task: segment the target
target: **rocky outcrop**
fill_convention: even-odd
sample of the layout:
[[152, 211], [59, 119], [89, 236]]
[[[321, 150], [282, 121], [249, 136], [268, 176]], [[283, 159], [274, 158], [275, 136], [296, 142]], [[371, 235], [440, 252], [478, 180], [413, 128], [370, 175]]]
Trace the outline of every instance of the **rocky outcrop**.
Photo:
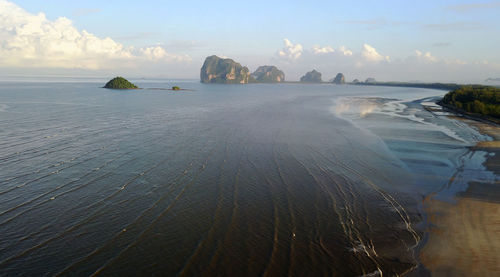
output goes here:
[[285, 77], [284, 73], [275, 66], [260, 66], [255, 72], [251, 74], [252, 77], [256, 79], [257, 82], [266, 83], [270, 83], [283, 82], [285, 81]]
[[367, 78], [365, 81], [365, 83], [376, 83], [377, 81], [373, 78], [369, 77], [371, 78]]
[[342, 73], [338, 73], [334, 79], [333, 82], [335, 84], [345, 84], [345, 77]]
[[122, 77], [116, 77], [106, 83], [104, 87], [104, 88], [113, 89], [137, 89], [138, 87]]
[[206, 58], [206, 59], [201, 69], [200, 76], [201, 82], [206, 83], [212, 83], [235, 84], [245, 84], [254, 81], [254, 78], [250, 76], [249, 68], [245, 67], [231, 59], [223, 59], [214, 55]]
[[357, 79], [355, 79], [351, 82], [354, 84], [360, 83], [361, 82]]
[[317, 83], [322, 82], [321, 75], [321, 73], [315, 70], [313, 70], [311, 71], [306, 73], [305, 75], [300, 78], [300, 82], [302, 82]]

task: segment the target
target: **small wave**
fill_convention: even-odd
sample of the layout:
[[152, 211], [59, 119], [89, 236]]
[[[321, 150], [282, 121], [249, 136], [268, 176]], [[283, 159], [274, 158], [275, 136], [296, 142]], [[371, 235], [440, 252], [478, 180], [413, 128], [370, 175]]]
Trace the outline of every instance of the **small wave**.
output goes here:
[[[408, 100], [385, 99], [381, 98], [341, 98], [334, 101], [335, 104], [330, 108], [330, 111], [338, 116], [344, 116], [350, 119], [358, 119], [366, 117], [369, 114], [376, 113], [386, 115], [395, 118], [402, 118], [416, 123], [425, 125], [444, 134], [452, 139], [465, 143], [469, 143], [455, 132], [445, 126], [430, 122], [419, 116], [417, 113], [423, 110], [421, 109], [409, 107]], [[422, 101], [421, 105], [426, 106], [436, 105], [437, 104], [426, 101]]]
[[373, 272], [362, 275], [360, 276], [363, 277], [367, 277], [378, 276], [382, 276], [381, 270], [379, 269]]
[[[418, 116], [416, 113], [422, 110], [417, 109], [411, 109], [403, 102], [407, 101], [395, 101], [393, 102], [389, 102], [385, 105], [389, 107], [388, 111], [385, 109], [381, 112], [384, 112], [391, 116], [395, 117], [404, 118], [414, 122], [426, 125], [432, 128], [441, 132], [447, 136], [453, 139], [465, 143], [469, 143], [455, 132], [448, 128], [442, 125], [440, 125], [426, 121], [424, 118]], [[424, 103], [429, 103], [424, 101], [421, 105], [424, 106]]]

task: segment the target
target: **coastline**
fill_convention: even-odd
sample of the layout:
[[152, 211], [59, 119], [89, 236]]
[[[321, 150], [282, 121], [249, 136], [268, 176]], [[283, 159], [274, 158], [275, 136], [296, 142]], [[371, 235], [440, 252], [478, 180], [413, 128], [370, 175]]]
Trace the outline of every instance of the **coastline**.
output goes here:
[[456, 108], [450, 105], [445, 104], [440, 101], [439, 100], [436, 104], [442, 107], [444, 111], [447, 111], [451, 113], [458, 114], [468, 119], [485, 123], [489, 123], [496, 124], [496, 125], [500, 124], [500, 120], [487, 116], [482, 115], [480, 114], [470, 113]]
[[493, 139], [490, 141], [481, 141], [477, 143], [475, 147], [477, 150], [482, 149], [486, 150], [487, 149], [496, 148], [500, 148], [500, 127], [497, 123], [482, 119], [483, 118], [478, 118], [464, 114], [459, 114], [464, 117], [456, 116], [449, 116], [460, 120], [464, 121], [469, 125], [477, 129], [480, 133], [488, 136]]
[[433, 89], [451, 91], [460, 88], [462, 85], [457, 84], [453, 83], [421, 83], [401, 82], [361, 82], [357, 83], [346, 83], [350, 85], [365, 86], [376, 86], [399, 87], [422, 88], [429, 89]]
[[[500, 270], [498, 262], [500, 258], [500, 210], [500, 190], [496, 176], [500, 175], [500, 126], [494, 122], [489, 121], [479, 117], [475, 117], [440, 105], [444, 110], [452, 113], [449, 117], [463, 122], [474, 128], [480, 133], [488, 136], [492, 140], [478, 141], [475, 145], [470, 147], [470, 155], [484, 152], [485, 159], [481, 165], [484, 172], [490, 172], [495, 176], [494, 181], [480, 179], [467, 181], [467, 189], [456, 194], [452, 202], [440, 200], [435, 197], [439, 192], [426, 196], [423, 202], [424, 209], [427, 215], [427, 231], [428, 239], [419, 252], [419, 258], [422, 264], [432, 275], [443, 276], [495, 276]], [[456, 169], [460, 174], [451, 177], [449, 184], [459, 182], [462, 174], [470, 178], [473, 172], [469, 173], [462, 169]]]

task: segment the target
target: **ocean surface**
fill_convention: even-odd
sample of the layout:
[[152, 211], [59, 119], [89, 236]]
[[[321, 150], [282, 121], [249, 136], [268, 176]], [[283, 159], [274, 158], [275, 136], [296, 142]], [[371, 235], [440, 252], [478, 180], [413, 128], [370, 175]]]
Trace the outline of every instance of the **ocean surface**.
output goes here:
[[473, 180], [495, 185], [498, 175], [483, 165], [491, 153], [471, 148], [479, 141], [490, 139], [462, 121], [448, 117], [446, 113], [428, 111], [445, 91], [410, 88], [286, 84], [208, 85], [194, 81], [132, 80], [142, 88], [168, 88], [176, 84], [189, 90], [175, 91], [149, 89], [120, 91], [100, 88], [105, 80], [67, 80], [59, 81], [0, 81], [0, 275], [81, 275], [244, 276], [388, 276], [407, 273], [422, 275], [431, 274], [429, 267], [422, 263], [421, 252], [429, 237], [429, 215], [424, 199], [429, 198], [453, 204], [457, 195], [470, 192]]

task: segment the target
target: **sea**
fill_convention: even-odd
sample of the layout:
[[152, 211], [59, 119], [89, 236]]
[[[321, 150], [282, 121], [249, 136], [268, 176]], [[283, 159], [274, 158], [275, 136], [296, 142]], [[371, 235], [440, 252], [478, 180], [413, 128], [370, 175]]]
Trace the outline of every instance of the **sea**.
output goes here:
[[[196, 80], [132, 79], [142, 90], [111, 90], [102, 88], [106, 79], [57, 79], [0, 80], [0, 276], [142, 276], [359, 276], [430, 275], [439, 271], [440, 259], [426, 259], [423, 254], [432, 238], [438, 212], [426, 206], [430, 199], [453, 207], [461, 196], [497, 203], [500, 199], [482, 199], [472, 192], [477, 181], [498, 187], [498, 172], [484, 165], [494, 154], [474, 147], [477, 142], [492, 140], [469, 124], [440, 109], [436, 103], [447, 91], [413, 88], [298, 83], [231, 85], [203, 84]], [[175, 85], [185, 89], [180, 91], [165, 90]], [[450, 241], [433, 254], [458, 242]], [[451, 266], [442, 262], [441, 270]]]

